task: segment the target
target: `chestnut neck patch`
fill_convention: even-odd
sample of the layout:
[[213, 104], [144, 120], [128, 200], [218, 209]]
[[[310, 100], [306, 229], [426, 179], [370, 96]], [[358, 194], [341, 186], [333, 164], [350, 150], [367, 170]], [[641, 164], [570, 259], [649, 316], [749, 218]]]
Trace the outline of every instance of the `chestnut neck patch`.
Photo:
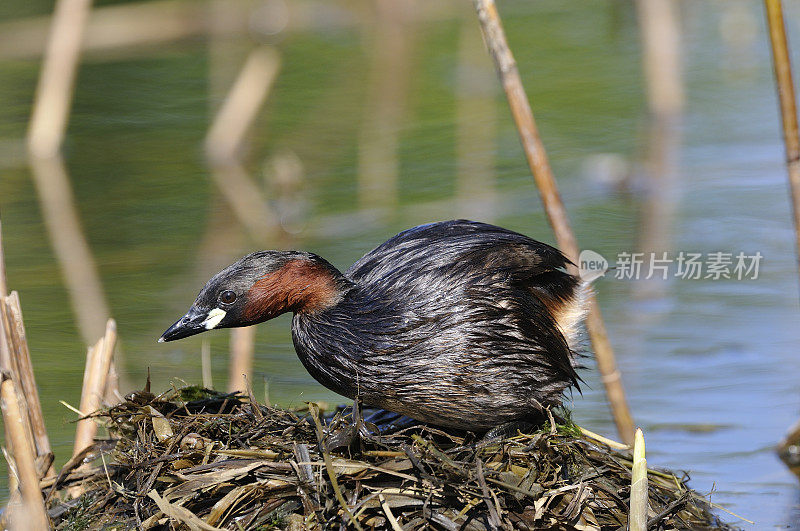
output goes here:
[[310, 313], [333, 306], [340, 300], [341, 292], [337, 284], [334, 271], [325, 265], [302, 259], [296, 259], [288, 262], [279, 269], [258, 279], [248, 292], [244, 313], [245, 319], [252, 322], [259, 322], [271, 318], [288, 311]]

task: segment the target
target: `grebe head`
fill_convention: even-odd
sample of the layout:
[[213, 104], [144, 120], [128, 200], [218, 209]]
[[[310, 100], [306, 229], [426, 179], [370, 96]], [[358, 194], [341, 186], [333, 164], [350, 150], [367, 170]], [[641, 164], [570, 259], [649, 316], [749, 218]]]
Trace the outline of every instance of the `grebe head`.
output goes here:
[[246, 326], [263, 322], [286, 312], [315, 312], [337, 304], [350, 284], [338, 270], [325, 260], [315, 254], [296, 251], [259, 251], [246, 256], [213, 276], [201, 291], [187, 313], [162, 334], [159, 342], [171, 341], [191, 336], [211, 329]]

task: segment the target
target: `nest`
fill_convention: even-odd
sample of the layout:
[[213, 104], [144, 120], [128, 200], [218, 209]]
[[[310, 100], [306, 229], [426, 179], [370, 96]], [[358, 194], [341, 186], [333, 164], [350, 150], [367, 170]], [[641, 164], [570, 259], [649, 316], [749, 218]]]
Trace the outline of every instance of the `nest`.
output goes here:
[[[190, 387], [172, 390], [158, 397], [145, 392], [130, 395], [124, 403], [94, 415], [107, 426], [109, 436], [69, 462], [46, 489], [49, 513], [58, 529], [185, 529], [196, 530], [307, 529], [312, 528], [485, 530], [494, 529], [625, 529], [631, 478], [631, 457], [585, 437], [569, 422], [503, 438], [481, 439], [469, 433], [448, 431], [428, 426], [416, 426], [378, 437], [358, 430], [348, 408], [323, 418], [312, 403], [307, 411], [290, 411], [259, 405], [249, 397]], [[649, 529], [728, 529], [711, 512], [708, 502], [686, 486], [687, 478], [652, 469], [649, 474]]]

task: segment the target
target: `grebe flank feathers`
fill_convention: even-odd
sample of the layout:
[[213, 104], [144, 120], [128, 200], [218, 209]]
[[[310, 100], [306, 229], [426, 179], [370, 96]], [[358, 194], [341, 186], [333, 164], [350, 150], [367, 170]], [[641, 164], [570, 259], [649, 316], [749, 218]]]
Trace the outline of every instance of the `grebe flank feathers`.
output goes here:
[[559, 250], [510, 230], [478, 222], [457, 220], [422, 225], [399, 233], [358, 260], [344, 274], [316, 254], [296, 251], [259, 251], [246, 256], [209, 279], [187, 314], [166, 331], [158, 341], [178, 340], [210, 329], [254, 325], [291, 310], [293, 344], [302, 363], [317, 381], [337, 393], [432, 424], [477, 431], [511, 421], [538, 417], [544, 407], [559, 405], [566, 389], [579, 384], [574, 365], [574, 351], [579, 325], [585, 313], [585, 283], [565, 270], [570, 263]]

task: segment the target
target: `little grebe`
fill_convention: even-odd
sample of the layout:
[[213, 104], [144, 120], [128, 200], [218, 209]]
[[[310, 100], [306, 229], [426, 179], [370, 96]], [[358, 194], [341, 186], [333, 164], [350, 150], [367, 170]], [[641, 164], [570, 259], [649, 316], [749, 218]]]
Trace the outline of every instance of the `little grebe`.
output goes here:
[[580, 279], [564, 270], [569, 262], [557, 249], [506, 229], [472, 221], [458, 220], [423, 225], [401, 232], [361, 258], [343, 274], [316, 254], [294, 251], [259, 251], [244, 257], [209, 280], [186, 315], [167, 330], [158, 341], [173, 341], [215, 328], [249, 326], [293, 311], [292, 338], [299, 358], [315, 379], [336, 393], [428, 423], [470, 430], [489, 429], [505, 422], [535, 417], [546, 407], [559, 404], [564, 390], [578, 382], [572, 350], [584, 311], [585, 288]]

